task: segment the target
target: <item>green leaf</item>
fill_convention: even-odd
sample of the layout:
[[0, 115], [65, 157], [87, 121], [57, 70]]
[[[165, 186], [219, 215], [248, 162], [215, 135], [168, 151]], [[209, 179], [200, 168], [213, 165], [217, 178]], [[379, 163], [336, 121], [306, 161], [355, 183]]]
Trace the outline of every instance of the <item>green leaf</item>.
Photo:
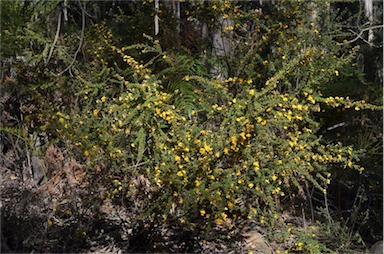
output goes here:
[[137, 136], [137, 138], [135, 142], [138, 144], [138, 151], [137, 160], [138, 162], [142, 160], [144, 153], [145, 149], [146, 133], [144, 129], [145, 128], [141, 128], [138, 133]]

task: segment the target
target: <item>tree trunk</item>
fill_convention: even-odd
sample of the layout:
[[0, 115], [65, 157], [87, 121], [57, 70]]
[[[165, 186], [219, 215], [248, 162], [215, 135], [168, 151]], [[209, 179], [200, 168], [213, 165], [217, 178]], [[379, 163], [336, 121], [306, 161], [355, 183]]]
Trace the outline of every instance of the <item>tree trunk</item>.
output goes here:
[[159, 31], [159, 19], [158, 15], [159, 7], [159, 0], [155, 0], [155, 14], [154, 21], [155, 25], [154, 23], [155, 27], [155, 36], [158, 35]]
[[[369, 25], [372, 26], [373, 22], [373, 0], [364, 0], [365, 6], [365, 15], [369, 22]], [[374, 34], [372, 29], [371, 29], [369, 30], [368, 31], [368, 41], [370, 44], [373, 40]]]
[[[225, 29], [229, 27], [233, 27], [234, 23], [231, 19], [227, 18], [220, 17], [218, 21], [219, 27], [213, 35], [213, 50], [212, 52], [214, 57], [220, 58], [225, 62], [230, 59], [233, 52], [232, 45], [232, 37], [233, 32], [229, 29]], [[225, 67], [216, 66], [211, 70], [211, 74], [216, 77], [224, 77], [228, 75], [228, 65], [226, 70]]]

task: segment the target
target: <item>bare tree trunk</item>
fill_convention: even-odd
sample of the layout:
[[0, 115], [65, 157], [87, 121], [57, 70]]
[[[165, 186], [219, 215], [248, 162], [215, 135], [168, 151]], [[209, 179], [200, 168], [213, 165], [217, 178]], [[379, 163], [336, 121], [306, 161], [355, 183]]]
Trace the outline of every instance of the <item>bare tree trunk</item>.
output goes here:
[[159, 31], [159, 19], [158, 15], [159, 7], [159, 0], [155, 0], [155, 16], [154, 21], [155, 25], [154, 23], [155, 27], [155, 36], [158, 35]]
[[316, 22], [317, 12], [316, 7], [317, 9], [317, 6], [315, 2], [310, 2], [309, 5], [312, 9], [312, 10], [309, 15], [311, 16], [309, 17], [312, 22]]
[[[365, 6], [365, 15], [367, 18], [369, 22], [369, 25], [372, 26], [373, 22], [373, 0], [364, 0]], [[370, 44], [373, 40], [374, 34], [372, 29], [369, 29], [368, 32], [368, 41]]]
[[68, 16], [67, 12], [68, 0], [64, 0], [63, 7], [64, 22], [68, 22]]
[[169, 1], [164, 1], [164, 4], [170, 9], [172, 9], [172, 14], [176, 20], [176, 28], [177, 34], [181, 35], [180, 34], [181, 30], [180, 25], [181, 21], [180, 6], [180, 0], [167, 0]]
[[173, 13], [176, 18], [177, 26], [176, 24], [176, 29], [179, 35], [180, 33], [180, 17], [181, 19], [180, 12], [180, 1], [178, 0], [173, 0], [172, 3], [172, 5]]
[[[233, 32], [232, 31], [234, 23], [232, 19], [221, 17], [218, 19], [219, 24], [219, 28], [214, 32], [213, 39], [213, 56], [220, 58], [226, 62], [231, 58], [233, 51], [232, 40], [232, 36]], [[211, 71], [212, 75], [218, 78], [226, 77], [228, 74], [228, 66], [225, 68], [219, 66], [215, 66]], [[232, 29], [228, 29], [228, 27], [232, 27]]]

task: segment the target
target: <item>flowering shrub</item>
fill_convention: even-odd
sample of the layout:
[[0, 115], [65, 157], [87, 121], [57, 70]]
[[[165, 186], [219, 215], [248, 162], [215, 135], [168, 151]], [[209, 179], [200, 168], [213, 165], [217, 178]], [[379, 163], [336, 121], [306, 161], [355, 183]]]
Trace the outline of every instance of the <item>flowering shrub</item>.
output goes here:
[[[215, 59], [217, 65], [226, 66], [223, 78], [211, 78], [203, 60], [173, 51], [163, 51], [159, 41], [144, 35], [148, 43], [127, 45], [115, 37], [105, 23], [95, 24], [86, 33], [84, 45], [87, 45], [86, 60], [80, 65], [70, 65], [71, 77], [56, 79], [52, 76], [40, 74], [48, 82], [30, 89], [35, 95], [26, 100], [37, 113], [27, 116], [25, 120], [33, 122], [44, 131], [64, 144], [73, 157], [87, 166], [87, 175], [93, 189], [89, 193], [102, 201], [110, 200], [125, 206], [129, 211], [129, 220], [176, 221], [189, 229], [209, 230], [213, 224], [230, 228], [246, 220], [253, 220], [272, 229], [282, 227], [281, 213], [284, 208], [303, 196], [309, 185], [313, 186], [321, 193], [326, 194], [328, 186], [333, 179], [334, 169], [356, 170], [361, 172], [365, 169], [359, 165], [359, 152], [341, 143], [326, 142], [320, 134], [321, 116], [330, 109], [351, 110], [378, 109], [364, 101], [353, 101], [345, 96], [325, 96], [324, 90], [340, 77], [348, 76], [347, 71], [356, 68], [352, 65], [356, 49], [346, 49], [330, 33], [331, 28], [325, 23], [306, 17], [310, 5], [302, 2], [290, 2], [269, 12], [256, 11], [250, 2], [240, 7], [229, 1], [209, 2], [210, 28], [219, 27], [232, 43], [233, 54]], [[297, 251], [317, 249], [304, 244], [313, 236], [296, 233], [300, 236], [292, 248]], [[216, 23], [221, 16], [231, 19], [234, 23], [222, 28]], [[191, 16], [197, 14], [199, 3], [191, 1]], [[40, 95], [46, 98], [36, 111], [34, 105]]]
[[[344, 97], [324, 97], [314, 84], [326, 83], [343, 70], [340, 61], [334, 61], [331, 53], [322, 53], [318, 47], [313, 46], [300, 53], [292, 54], [290, 61], [285, 63], [263, 83], [257, 83], [251, 78], [229, 77], [225, 80], [212, 79], [200, 76], [188, 75], [183, 77], [183, 83], [193, 82], [196, 101], [194, 109], [188, 112], [174, 105], [176, 93], [169, 93], [153, 73], [155, 63], [167, 64], [169, 57], [179, 57], [163, 51], [156, 40], [147, 44], [119, 48], [113, 44], [111, 33], [106, 29], [100, 37], [106, 40], [93, 44], [95, 48], [88, 51], [95, 56], [88, 70], [78, 73], [75, 81], [78, 85], [76, 98], [80, 103], [71, 110], [56, 112], [50, 117], [55, 121], [45, 127], [54, 126], [60, 136], [69, 141], [73, 152], [88, 165], [96, 189], [107, 189], [102, 199], [110, 199], [124, 203], [131, 210], [133, 219], [156, 218], [175, 219], [193, 228], [214, 223], [230, 227], [242, 219], [254, 219], [275, 229], [285, 196], [299, 196], [309, 184], [325, 193], [332, 178], [332, 167], [364, 171], [358, 164], [358, 153], [351, 147], [340, 144], [326, 144], [318, 134], [319, 124], [315, 115], [325, 109], [338, 107], [359, 109], [376, 108], [361, 101], [354, 102]], [[302, 78], [306, 75], [298, 73], [298, 69], [311, 69], [319, 65], [324, 66], [320, 72], [312, 72], [313, 79], [299, 82], [296, 88], [288, 88], [290, 80]], [[115, 60], [113, 65], [104, 56]], [[346, 57], [343, 64], [349, 64]], [[236, 93], [231, 92], [236, 85]], [[142, 59], [151, 59], [145, 63]]]

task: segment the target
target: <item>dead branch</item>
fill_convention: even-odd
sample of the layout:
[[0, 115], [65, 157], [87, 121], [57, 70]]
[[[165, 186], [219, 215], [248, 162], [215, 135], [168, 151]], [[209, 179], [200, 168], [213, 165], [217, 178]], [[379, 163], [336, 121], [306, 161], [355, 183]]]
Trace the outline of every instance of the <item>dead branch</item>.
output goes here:
[[380, 47], [382, 46], [377, 46], [370, 42], [364, 39], [362, 36], [364, 32], [375, 29], [383, 28], [383, 25], [378, 25], [369, 27], [365, 28], [362, 28], [359, 33], [357, 33], [351, 29], [349, 31], [357, 36], [353, 39], [342, 43], [338, 43], [339, 45], [343, 45], [352, 43], [358, 40], [359, 39], [361, 39], [369, 45], [375, 47]]
[[54, 40], [50, 49], [49, 54], [45, 62], [45, 65], [47, 65], [52, 55], [60, 33], [61, 27], [61, 23], [62, 11], [60, 11], [59, 14], [57, 26], [57, 28]]
[[[70, 69], [75, 62], [78, 54], [83, 44], [85, 28], [85, 11], [83, 6], [82, 5], [80, 0], [79, 1], [79, 5], [82, 11], [82, 27], [80, 41], [77, 50], [76, 50], [73, 58], [71, 63], [60, 73], [57, 75], [60, 76], [67, 71], [70, 70]], [[71, 76], [73, 75], [70, 72]]]

